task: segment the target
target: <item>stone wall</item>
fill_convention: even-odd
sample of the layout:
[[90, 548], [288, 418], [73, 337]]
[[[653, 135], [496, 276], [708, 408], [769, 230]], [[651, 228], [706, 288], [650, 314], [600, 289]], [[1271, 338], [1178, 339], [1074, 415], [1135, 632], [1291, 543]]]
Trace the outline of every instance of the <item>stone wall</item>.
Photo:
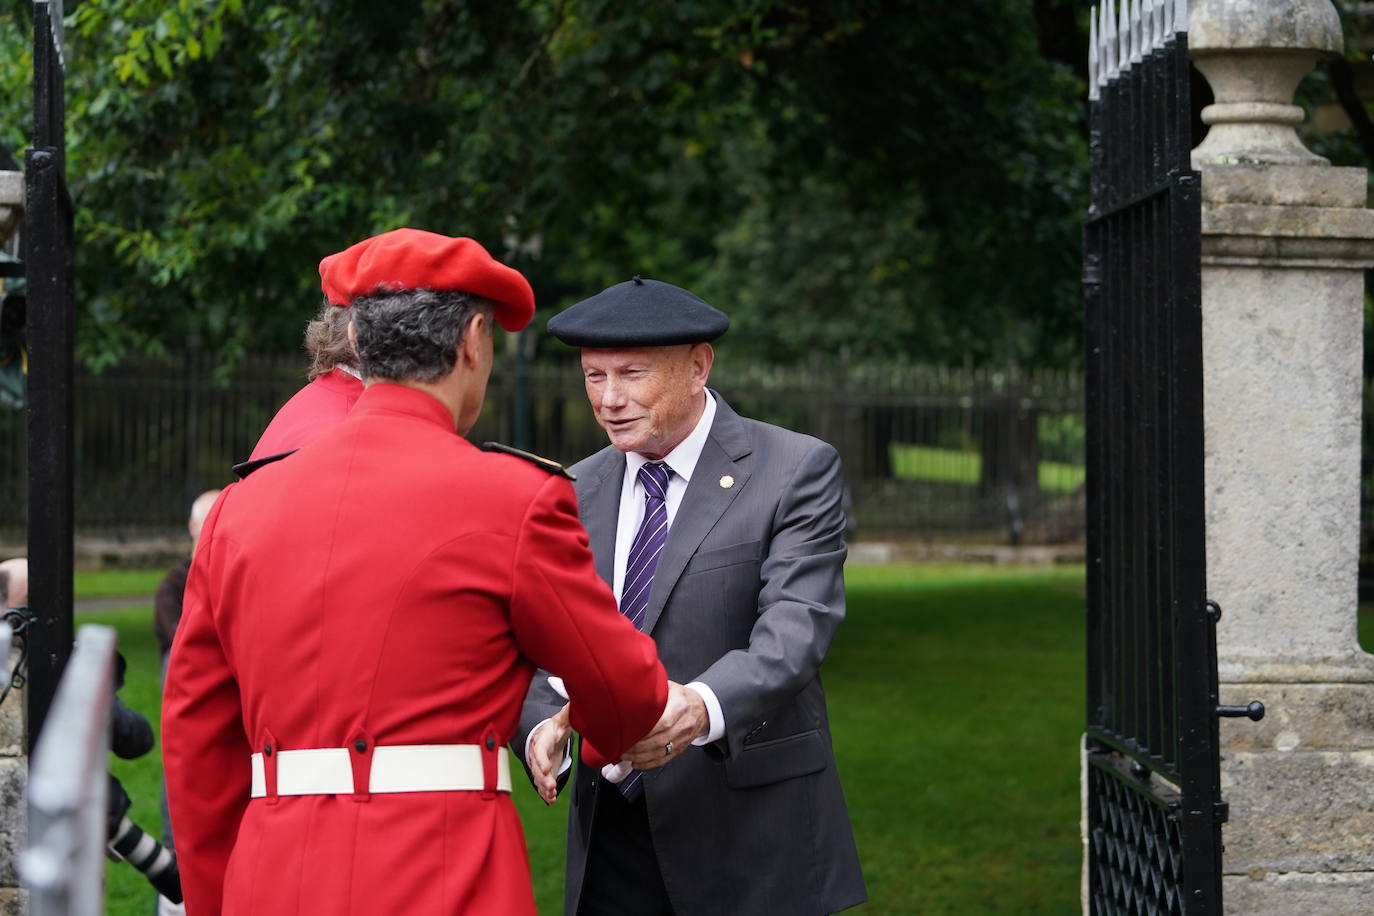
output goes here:
[[[24, 893], [19, 887], [15, 864], [25, 836], [27, 757], [25, 751], [25, 698], [22, 690], [13, 690], [0, 707], [0, 916], [22, 916], [26, 911]], [[0, 678], [7, 678], [17, 659], [18, 650], [14, 648]]]

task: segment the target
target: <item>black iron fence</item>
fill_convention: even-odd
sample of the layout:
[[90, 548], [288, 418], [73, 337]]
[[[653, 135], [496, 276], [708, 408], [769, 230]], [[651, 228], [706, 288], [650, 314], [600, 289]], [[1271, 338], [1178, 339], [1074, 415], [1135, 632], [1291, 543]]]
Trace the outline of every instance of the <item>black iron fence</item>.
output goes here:
[[[1020, 517], [1023, 543], [1063, 543], [1082, 539], [1083, 425], [1081, 383], [1076, 374], [922, 368], [785, 370], [717, 365], [711, 383], [745, 413], [823, 437], [841, 447], [862, 536], [895, 535], [945, 541], [1008, 542]], [[203, 356], [183, 355], [159, 360], [137, 360], [99, 375], [78, 372], [76, 380], [77, 531], [80, 535], [124, 539], [180, 534], [190, 502], [201, 490], [228, 482], [227, 463], [246, 456], [273, 413], [304, 381], [302, 357], [249, 358], [225, 383], [216, 382], [213, 366]], [[530, 448], [571, 463], [605, 442], [591, 418], [575, 366], [534, 365], [530, 371]], [[26, 438], [23, 412], [0, 408], [0, 545], [23, 545], [26, 526]], [[1374, 384], [1365, 384], [1361, 578], [1364, 600], [1374, 600]], [[515, 441], [513, 373], [498, 365], [482, 419], [472, 437]]]
[[[1076, 373], [827, 365], [784, 369], [717, 361], [711, 384], [743, 414], [822, 437], [836, 445], [844, 459], [853, 515], [861, 537], [913, 536], [945, 541], [1054, 543], [1082, 537], [1083, 436], [1081, 383]], [[158, 359], [137, 359], [100, 374], [78, 373], [75, 385], [76, 524], [79, 536], [129, 540], [180, 534], [190, 502], [200, 491], [230, 482], [229, 464], [246, 457], [275, 410], [304, 383], [302, 356], [248, 358], [227, 378], [217, 378], [214, 365], [201, 353]], [[514, 367], [497, 364], [485, 408], [471, 438], [511, 442], [571, 464], [607, 442], [592, 417], [574, 361], [529, 365], [524, 390], [527, 422], [518, 425]], [[25, 455], [22, 413], [0, 411], [0, 543], [22, 544], [25, 522]]]

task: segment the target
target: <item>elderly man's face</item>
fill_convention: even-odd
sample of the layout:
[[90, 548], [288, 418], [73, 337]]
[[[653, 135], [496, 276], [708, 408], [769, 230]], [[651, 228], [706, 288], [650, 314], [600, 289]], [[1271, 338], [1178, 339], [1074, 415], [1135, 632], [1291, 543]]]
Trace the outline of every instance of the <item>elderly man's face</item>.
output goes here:
[[678, 346], [617, 349], [583, 349], [582, 360], [585, 386], [595, 416], [615, 447], [623, 451], [633, 451], [652, 459], [662, 458], [691, 433], [704, 408], [704, 390], [714, 354], [709, 344]]

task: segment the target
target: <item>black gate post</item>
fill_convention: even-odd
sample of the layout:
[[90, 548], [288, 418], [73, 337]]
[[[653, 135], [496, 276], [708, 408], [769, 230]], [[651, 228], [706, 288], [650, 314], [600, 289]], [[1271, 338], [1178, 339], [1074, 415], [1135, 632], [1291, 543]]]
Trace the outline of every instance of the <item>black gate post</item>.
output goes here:
[[64, 72], [61, 0], [34, 0], [34, 147], [26, 152], [26, 209], [24, 239], [28, 292], [29, 378], [27, 403], [30, 609], [34, 617], [25, 634], [28, 656], [27, 704], [29, 749], [36, 742], [71, 650], [73, 635], [72, 580], [74, 555], [73, 414], [73, 364], [75, 313], [73, 297], [73, 214], [65, 180], [64, 145]]

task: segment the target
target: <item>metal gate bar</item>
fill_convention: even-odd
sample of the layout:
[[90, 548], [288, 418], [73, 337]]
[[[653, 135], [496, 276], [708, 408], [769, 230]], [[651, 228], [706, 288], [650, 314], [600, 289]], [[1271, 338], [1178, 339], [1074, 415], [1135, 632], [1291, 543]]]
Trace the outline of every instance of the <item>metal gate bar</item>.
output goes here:
[[30, 562], [30, 609], [34, 618], [26, 630], [28, 729], [30, 751], [38, 738], [71, 648], [73, 637], [72, 608], [73, 539], [72, 404], [75, 309], [73, 299], [73, 213], [65, 179], [64, 150], [64, 66], [61, 37], [62, 0], [34, 0], [34, 81], [35, 146], [26, 152], [26, 209], [24, 233], [24, 257], [28, 281], [28, 337], [30, 362], [27, 413], [29, 492], [28, 521], [28, 554]]

